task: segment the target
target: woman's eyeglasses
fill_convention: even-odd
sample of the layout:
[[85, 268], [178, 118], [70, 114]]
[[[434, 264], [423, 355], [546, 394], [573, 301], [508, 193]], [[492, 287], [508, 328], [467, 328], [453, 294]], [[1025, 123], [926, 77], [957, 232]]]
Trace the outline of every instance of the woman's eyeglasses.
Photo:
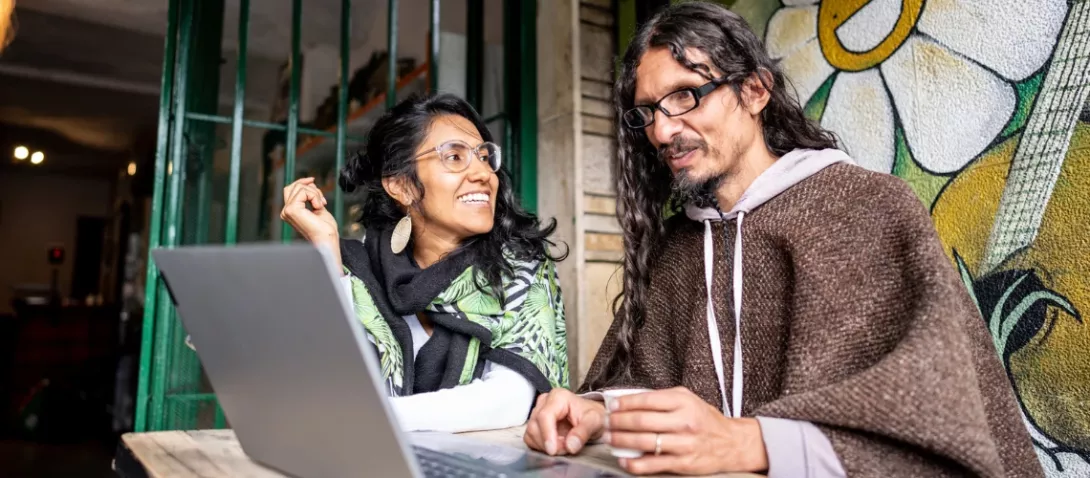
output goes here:
[[699, 87], [690, 87], [680, 89], [668, 94], [654, 104], [636, 106], [624, 112], [623, 119], [627, 126], [632, 129], [643, 129], [653, 124], [655, 111], [662, 111], [668, 118], [684, 114], [698, 107], [700, 103], [700, 99], [709, 94], [720, 86], [726, 83], [725, 78], [719, 78], [711, 81]]
[[459, 140], [452, 140], [443, 143], [418, 155], [413, 159], [435, 152], [438, 156], [443, 166], [450, 172], [459, 173], [467, 170], [470, 166], [472, 159], [476, 159], [487, 163], [490, 169], [494, 172], [498, 171], [502, 164], [502, 156], [500, 147], [492, 142], [485, 142], [475, 147]]

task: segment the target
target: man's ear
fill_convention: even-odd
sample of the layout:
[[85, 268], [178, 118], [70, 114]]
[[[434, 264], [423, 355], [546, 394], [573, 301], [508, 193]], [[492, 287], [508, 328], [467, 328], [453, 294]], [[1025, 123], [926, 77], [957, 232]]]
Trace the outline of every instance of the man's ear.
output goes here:
[[741, 93], [743, 103], [750, 114], [756, 116], [760, 114], [769, 102], [772, 89], [780, 86], [774, 84], [773, 76], [769, 70], [760, 67], [758, 71], [750, 75], [742, 84]]
[[412, 189], [403, 178], [397, 177], [391, 178], [382, 178], [382, 184], [384, 189], [388, 195], [392, 197], [400, 204], [406, 208], [412, 204], [414, 200], [414, 195]]

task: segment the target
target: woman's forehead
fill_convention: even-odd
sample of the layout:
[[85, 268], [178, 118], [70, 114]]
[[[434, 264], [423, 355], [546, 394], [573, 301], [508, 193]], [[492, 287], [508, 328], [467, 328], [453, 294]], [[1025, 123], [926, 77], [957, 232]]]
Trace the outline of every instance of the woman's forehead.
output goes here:
[[460, 140], [474, 146], [482, 142], [483, 139], [472, 122], [462, 116], [456, 115], [442, 115], [435, 118], [431, 123], [428, 134], [424, 139], [425, 147], [433, 147], [445, 142], [453, 140]]

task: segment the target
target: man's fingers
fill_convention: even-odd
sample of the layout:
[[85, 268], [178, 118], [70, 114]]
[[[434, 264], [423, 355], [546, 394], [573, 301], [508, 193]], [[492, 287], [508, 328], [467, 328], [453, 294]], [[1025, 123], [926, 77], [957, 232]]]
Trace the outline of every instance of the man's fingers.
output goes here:
[[540, 421], [539, 417], [527, 422], [526, 429], [523, 436], [525, 444], [532, 449], [548, 453], [545, 439], [544, 438], [543, 430], [548, 427], [548, 423]]
[[541, 408], [538, 414], [537, 421], [541, 431], [542, 444], [547, 454], [555, 455], [558, 449], [557, 444], [557, 423], [567, 418], [568, 412], [568, 401], [550, 392], [549, 397]]
[[557, 422], [557, 440], [556, 438], [558, 454], [571, 454], [578, 453], [579, 449], [578, 448], [572, 449], [569, 445], [569, 437], [571, 437], [572, 429], [573, 428], [570, 422], [571, 417], [569, 415], [568, 419]]
[[573, 453], [577, 453], [591, 440], [597, 437], [603, 429], [605, 414], [599, 410], [593, 409], [587, 409], [578, 415], [576, 423], [568, 434], [566, 442], [566, 446], [569, 451]]
[[535, 418], [532, 417], [527, 423], [523, 436], [525, 444], [532, 449], [541, 450], [544, 448], [540, 445], [539, 437], [540, 439], [540, 428]]
[[675, 455], [662, 455], [656, 456], [652, 454], [646, 454], [643, 456], [635, 459], [623, 458], [619, 459], [619, 465], [631, 474], [638, 475], [659, 474], [667, 472], [676, 473], [686, 473], [688, 458]]
[[543, 393], [536, 398], [535, 405], [531, 412], [524, 435], [524, 442], [530, 447], [536, 450], [545, 451], [543, 437], [544, 431], [540, 417], [540, 413], [547, 401], [549, 394]]
[[676, 390], [671, 389], [669, 390], [659, 390], [628, 395], [618, 397], [613, 401], [614, 407], [612, 411], [616, 412], [621, 411], [644, 410], [649, 411], [670, 411], [675, 410], [682, 405], [684, 396]]
[[573, 428], [569, 420], [562, 420], [556, 423], [556, 429], [558, 438], [565, 436], [569, 434]]
[[535, 400], [535, 402], [531, 410], [528, 421], [533, 421], [537, 417], [538, 413], [542, 406], [544, 402], [545, 394], [539, 394]]
[[615, 411], [610, 413], [609, 420], [610, 431], [651, 432], [679, 432], [688, 429], [691, 424], [685, 422], [679, 414], [668, 412], [638, 410], [621, 412]]
[[614, 447], [638, 450], [654, 455], [657, 440], [661, 443], [660, 454], [683, 455], [692, 453], [695, 438], [691, 435], [666, 433], [630, 432], [609, 431], [609, 444]]

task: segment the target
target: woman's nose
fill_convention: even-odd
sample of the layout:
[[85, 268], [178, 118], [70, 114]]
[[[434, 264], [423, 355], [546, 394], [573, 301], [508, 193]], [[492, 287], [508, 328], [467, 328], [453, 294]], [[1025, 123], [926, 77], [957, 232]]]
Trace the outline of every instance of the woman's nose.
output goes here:
[[493, 172], [488, 161], [488, 158], [482, 158], [478, 160], [475, 157], [475, 159], [467, 171], [468, 179], [476, 182], [487, 181]]

